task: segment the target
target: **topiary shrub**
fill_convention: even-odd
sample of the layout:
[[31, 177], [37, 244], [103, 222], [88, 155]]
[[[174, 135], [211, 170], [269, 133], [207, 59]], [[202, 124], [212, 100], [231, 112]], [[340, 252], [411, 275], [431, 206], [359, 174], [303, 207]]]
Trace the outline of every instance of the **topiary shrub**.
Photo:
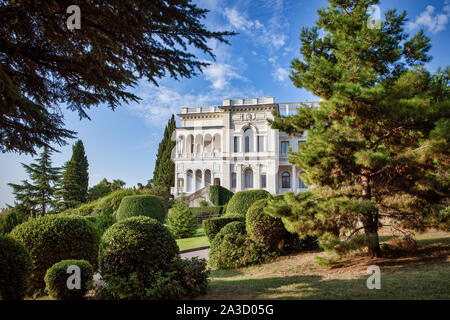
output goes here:
[[98, 230], [85, 218], [81, 217], [71, 217], [55, 215], [50, 215], [27, 221], [13, 229], [10, 235], [17, 240], [27, 249], [31, 256], [33, 263], [33, 268], [30, 283], [30, 289], [32, 293], [45, 288], [44, 278], [47, 271], [53, 264], [62, 260], [69, 259], [81, 259], [89, 261], [96, 268], [98, 264], [97, 259], [99, 240]]
[[[46, 290], [51, 297], [58, 300], [73, 300], [82, 299], [89, 287], [93, 277], [93, 267], [87, 260], [63, 260], [53, 265], [47, 272], [44, 279], [46, 284]], [[72, 266], [79, 266], [81, 279], [80, 280], [80, 289], [75, 288], [69, 289], [67, 284], [69, 276], [74, 272], [68, 268]]]
[[138, 193], [132, 189], [121, 189], [113, 192], [104, 197], [100, 200], [98, 205], [95, 210], [94, 213], [98, 214], [99, 212], [103, 212], [106, 210], [111, 214], [118, 210], [120, 204], [124, 197], [128, 196], [135, 195]]
[[209, 263], [213, 266], [220, 269], [228, 269], [244, 267], [249, 265], [263, 263], [273, 256], [267, 249], [253, 241], [249, 238], [245, 231], [245, 224], [242, 222], [236, 221], [228, 224], [220, 231], [212, 241], [209, 256]]
[[166, 227], [152, 218], [139, 216], [126, 219], [118, 222], [106, 231], [101, 240], [99, 256], [102, 277], [107, 286], [99, 289], [98, 295], [103, 299], [175, 299], [194, 296], [205, 292], [208, 274], [205, 261], [201, 259], [181, 260], [178, 247], [173, 236]]
[[196, 217], [192, 215], [190, 210], [185, 203], [180, 201], [176, 201], [173, 208], [169, 209], [168, 217], [167, 221], [168, 227], [172, 234], [177, 238], [187, 238], [191, 237], [195, 234], [197, 227]]
[[154, 219], [162, 223], [165, 217], [165, 210], [162, 202], [160, 198], [156, 196], [148, 195], [137, 195], [133, 196], [127, 196], [123, 198], [121, 203], [117, 211], [116, 216], [118, 221], [131, 217], [136, 216], [146, 216]]
[[102, 275], [107, 274], [114, 277], [122, 277], [126, 278], [132, 273], [138, 273], [139, 277], [145, 278], [145, 275], [160, 269], [164, 269], [171, 260], [180, 253], [174, 237], [166, 227], [154, 219], [142, 216], [125, 219], [114, 224], [104, 233], [100, 242], [99, 257], [100, 268]]
[[0, 234], [6, 234], [10, 233], [13, 228], [23, 222], [22, 221], [22, 220], [18, 215], [13, 209], [4, 209], [3, 211], [2, 209], [2, 213], [0, 216]]
[[233, 192], [219, 185], [211, 185], [209, 189], [209, 198], [212, 203], [217, 206], [221, 206], [227, 204], [234, 194]]
[[16, 240], [8, 236], [0, 235], [0, 299], [9, 300], [20, 300], [24, 298], [27, 290], [32, 267], [32, 260], [27, 250]]
[[226, 215], [233, 214], [242, 215], [240, 216], [244, 217], [247, 211], [252, 204], [257, 200], [271, 198], [270, 193], [264, 190], [249, 190], [247, 191], [242, 191], [235, 193], [229, 202], [228, 202], [226, 211]]
[[247, 233], [252, 240], [272, 251], [283, 251], [283, 249], [288, 233], [285, 228], [281, 219], [272, 217], [265, 213], [264, 210], [268, 203], [268, 199], [262, 199], [254, 202], [247, 212], [246, 217], [246, 229]]
[[237, 215], [230, 215], [226, 216], [220, 217], [204, 220], [202, 223], [203, 228], [207, 237], [208, 237], [210, 243], [211, 243], [220, 230], [228, 224], [236, 221], [243, 222], [244, 220], [245, 219], [241, 216]]

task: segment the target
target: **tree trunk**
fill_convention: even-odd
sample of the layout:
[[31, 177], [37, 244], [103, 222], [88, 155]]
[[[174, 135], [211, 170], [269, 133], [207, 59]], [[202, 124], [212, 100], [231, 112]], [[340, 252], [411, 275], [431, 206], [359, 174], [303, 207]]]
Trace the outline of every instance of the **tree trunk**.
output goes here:
[[[368, 242], [368, 252], [371, 257], [381, 258], [382, 254], [381, 253], [381, 249], [379, 244], [378, 229], [378, 212], [367, 212], [363, 214], [362, 222]], [[363, 190], [362, 194], [365, 199], [369, 201], [371, 200], [371, 190], [369, 180], [367, 176], [362, 176], [362, 182]]]

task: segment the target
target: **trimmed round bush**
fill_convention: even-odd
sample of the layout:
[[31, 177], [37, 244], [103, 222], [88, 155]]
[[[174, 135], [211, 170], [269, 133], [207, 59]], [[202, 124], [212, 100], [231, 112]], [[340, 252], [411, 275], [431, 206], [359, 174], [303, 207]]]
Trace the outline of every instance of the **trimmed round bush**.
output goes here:
[[233, 215], [231, 214], [226, 216], [203, 220], [202, 224], [206, 235], [208, 238], [210, 243], [211, 243], [220, 230], [228, 224], [236, 221], [243, 222], [244, 218], [242, 216], [238, 215]]
[[227, 204], [234, 194], [233, 192], [219, 185], [211, 185], [209, 189], [209, 198], [212, 203], [217, 206], [221, 206]]
[[73, 217], [54, 215], [50, 215], [30, 220], [18, 226], [11, 232], [11, 236], [17, 240], [27, 249], [31, 256], [33, 263], [33, 268], [30, 283], [30, 289], [32, 293], [45, 288], [44, 278], [47, 271], [52, 265], [62, 260], [71, 259], [81, 259], [89, 261], [96, 268], [98, 264], [97, 262], [99, 239], [98, 230], [86, 219], [82, 217]]
[[132, 273], [137, 273], [139, 277], [143, 277], [155, 271], [164, 269], [173, 258], [179, 255], [179, 249], [174, 237], [166, 227], [154, 219], [147, 217], [139, 216], [129, 218], [118, 222], [113, 225], [104, 233], [100, 242], [99, 259], [101, 273], [114, 277], [119, 277], [126, 278]]
[[117, 220], [122, 220], [130, 217], [139, 216], [146, 216], [154, 219], [162, 223], [165, 217], [165, 211], [164, 206], [160, 198], [156, 196], [150, 195], [137, 195], [133, 196], [127, 196], [123, 198], [117, 211], [116, 216]]
[[99, 200], [99, 204], [96, 209], [94, 213], [99, 212], [97, 211], [103, 212], [106, 210], [107, 212], [112, 213], [116, 211], [119, 207], [123, 198], [127, 196], [136, 195], [136, 191], [135, 191], [131, 189], [121, 189], [113, 192], [104, 197]]
[[247, 212], [246, 217], [246, 230], [250, 238], [257, 243], [268, 248], [270, 251], [282, 251], [283, 249], [284, 243], [287, 237], [287, 232], [281, 219], [272, 217], [265, 213], [264, 210], [268, 203], [268, 199], [262, 199], [254, 202]]
[[264, 190], [249, 190], [247, 191], [242, 191], [235, 193], [228, 203], [227, 206], [226, 213], [227, 215], [234, 214], [241, 215], [243, 218], [247, 212], [247, 211], [252, 204], [257, 200], [271, 198], [270, 193]]
[[30, 256], [26, 249], [16, 240], [8, 236], [0, 235], [0, 299], [9, 300], [20, 300], [25, 297], [32, 268], [32, 261]]
[[[87, 292], [89, 283], [92, 281], [93, 275], [93, 267], [87, 260], [63, 260], [53, 265], [47, 272], [44, 279], [46, 284], [46, 290], [51, 297], [58, 300], [75, 300], [82, 299]], [[80, 289], [75, 288], [69, 289], [67, 284], [68, 278], [75, 274], [73, 270], [68, 268], [72, 266], [78, 266], [80, 273]]]
[[213, 266], [220, 269], [228, 269], [244, 267], [249, 265], [262, 263], [267, 260], [272, 256], [268, 250], [250, 239], [245, 231], [245, 223], [236, 221], [228, 224], [218, 233], [212, 242], [209, 255], [209, 263]]

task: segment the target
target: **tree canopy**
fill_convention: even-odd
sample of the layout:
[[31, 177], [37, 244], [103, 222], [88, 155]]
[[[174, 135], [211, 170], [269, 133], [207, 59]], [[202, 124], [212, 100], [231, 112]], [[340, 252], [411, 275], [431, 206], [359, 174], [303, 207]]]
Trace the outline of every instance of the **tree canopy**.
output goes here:
[[[70, 110], [78, 112], [80, 118], [88, 118], [88, 108], [101, 104], [107, 105], [113, 110], [122, 104], [140, 100], [129, 89], [136, 86], [139, 79], [144, 78], [156, 85], [162, 77], [189, 78], [198, 74], [208, 63], [196, 56], [203, 54], [215, 57], [207, 42], [212, 39], [227, 43], [226, 37], [235, 33], [208, 31], [202, 23], [208, 11], [197, 7], [189, 0], [145, 0], [49, 1], [33, 2], [18, 0], [14, 1], [0, 1], [0, 148], [1, 152], [20, 152], [35, 154], [37, 148], [44, 146], [51, 148], [51, 144], [64, 145], [67, 138], [73, 138], [76, 133], [65, 128], [60, 107], [64, 103]], [[66, 24], [68, 18], [67, 7], [78, 4], [81, 12], [81, 28], [70, 30]]]
[[301, 29], [301, 58], [293, 59], [291, 79], [295, 86], [306, 89], [322, 99], [318, 108], [300, 107], [296, 115], [285, 117], [276, 114], [271, 126], [293, 135], [301, 134], [306, 130], [309, 139], [288, 159], [304, 171], [302, 178], [307, 184], [316, 186], [305, 194], [286, 194], [283, 200], [274, 200], [268, 211], [284, 220], [290, 230], [303, 234], [321, 235], [323, 243], [339, 244], [337, 237], [346, 235], [349, 243], [363, 232], [364, 244], [368, 246], [370, 256], [381, 256], [378, 238], [378, 228], [388, 222], [400, 227], [422, 230], [426, 227], [440, 202], [449, 197], [450, 97], [449, 85], [450, 67], [431, 75], [423, 65], [432, 59], [428, 54], [430, 42], [422, 30], [411, 37], [403, 31], [406, 15], [390, 9], [386, 12], [380, 29], [369, 28], [366, 23], [370, 6], [379, 3], [375, 0], [329, 0], [329, 6], [318, 10], [319, 17], [314, 27]]

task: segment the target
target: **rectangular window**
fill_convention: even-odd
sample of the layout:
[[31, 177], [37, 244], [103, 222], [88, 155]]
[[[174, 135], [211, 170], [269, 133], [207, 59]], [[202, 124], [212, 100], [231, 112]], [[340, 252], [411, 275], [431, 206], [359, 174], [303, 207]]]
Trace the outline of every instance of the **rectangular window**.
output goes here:
[[261, 177], [261, 188], [266, 188], [267, 186], [267, 181], [266, 174], [262, 174]]
[[239, 152], [239, 137], [234, 137], [234, 152]]
[[232, 175], [232, 188], [236, 188], [237, 184], [237, 176], [235, 172], [233, 172]]
[[258, 152], [264, 152], [264, 137], [262, 136], [258, 136]]
[[250, 152], [250, 138], [249, 136], [245, 136], [245, 151], [246, 153]]
[[281, 154], [287, 154], [288, 149], [289, 145], [289, 141], [282, 141], [281, 144]]

